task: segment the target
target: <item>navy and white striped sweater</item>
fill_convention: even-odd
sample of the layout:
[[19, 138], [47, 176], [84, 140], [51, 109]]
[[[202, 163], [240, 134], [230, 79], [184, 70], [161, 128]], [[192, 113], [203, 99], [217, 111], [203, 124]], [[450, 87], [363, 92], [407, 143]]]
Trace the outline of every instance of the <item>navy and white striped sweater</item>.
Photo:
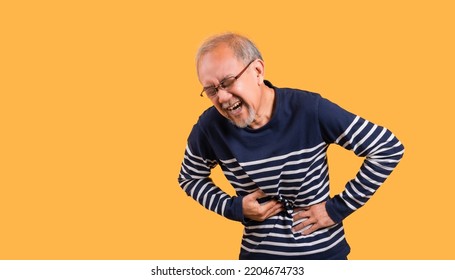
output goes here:
[[[212, 107], [206, 110], [200, 117], [189, 136], [178, 182], [185, 192], [205, 207], [227, 218], [242, 222], [245, 227], [241, 246], [240, 259], [325, 259], [348, 254], [350, 249], [345, 239], [342, 220], [366, 203], [389, 175], [403, 156], [404, 148], [398, 139], [388, 130], [350, 113], [315, 93], [294, 89], [273, 87], [267, 80], [266, 85], [274, 88], [276, 95], [275, 111], [269, 123], [259, 129], [239, 128], [232, 124]], [[332, 142], [352, 151], [357, 155], [365, 158], [364, 162], [356, 176], [347, 183], [343, 192], [331, 198], [329, 194], [329, 174], [326, 154], [328, 147]], [[316, 231], [307, 237], [293, 232], [292, 208], [310, 206], [327, 200], [326, 208], [330, 217], [336, 222], [334, 226]], [[280, 199], [289, 209], [262, 222], [257, 222], [245, 218], [242, 213], [242, 197], [258, 189], [262, 189], [270, 198]], [[210, 177], [211, 169], [219, 164], [226, 177], [235, 189], [237, 196], [231, 197], [213, 183]]]

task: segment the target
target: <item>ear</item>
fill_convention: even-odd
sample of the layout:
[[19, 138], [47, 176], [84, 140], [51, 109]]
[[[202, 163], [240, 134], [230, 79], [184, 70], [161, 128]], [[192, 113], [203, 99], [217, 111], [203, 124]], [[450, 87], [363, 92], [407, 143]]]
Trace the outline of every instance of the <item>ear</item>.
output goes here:
[[262, 59], [257, 59], [254, 63], [254, 67], [255, 73], [257, 77], [258, 86], [262, 84], [264, 80], [265, 70], [265, 66], [264, 61], [260, 60]]

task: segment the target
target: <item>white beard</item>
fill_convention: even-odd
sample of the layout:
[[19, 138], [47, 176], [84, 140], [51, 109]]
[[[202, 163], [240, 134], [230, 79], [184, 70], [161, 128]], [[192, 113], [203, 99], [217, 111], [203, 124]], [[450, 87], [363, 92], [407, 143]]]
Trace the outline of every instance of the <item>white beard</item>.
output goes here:
[[244, 128], [250, 125], [255, 119], [256, 114], [254, 110], [254, 109], [249, 106], [248, 107], [248, 114], [249, 112], [247, 119], [243, 120], [233, 120], [229, 118], [230, 121], [235, 125], [240, 128]]

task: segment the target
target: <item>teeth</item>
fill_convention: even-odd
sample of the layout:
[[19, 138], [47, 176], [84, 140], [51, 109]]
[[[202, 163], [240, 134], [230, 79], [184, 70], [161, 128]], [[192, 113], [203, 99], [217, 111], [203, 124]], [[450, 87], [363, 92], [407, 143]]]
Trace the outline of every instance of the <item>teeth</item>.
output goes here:
[[241, 103], [240, 101], [238, 102], [237, 102], [231, 106], [226, 109], [230, 111], [231, 111], [239, 107]]

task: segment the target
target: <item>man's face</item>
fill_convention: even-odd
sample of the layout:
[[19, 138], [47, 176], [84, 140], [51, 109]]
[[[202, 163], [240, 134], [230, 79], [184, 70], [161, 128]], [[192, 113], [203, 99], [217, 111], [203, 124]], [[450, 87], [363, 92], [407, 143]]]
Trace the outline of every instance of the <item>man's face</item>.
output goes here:
[[[219, 112], [233, 123], [239, 127], [245, 127], [251, 124], [255, 117], [260, 101], [260, 88], [258, 82], [259, 73], [256, 68], [256, 62], [253, 62], [237, 80], [232, 85], [225, 89], [219, 88], [217, 94], [210, 99]], [[202, 56], [198, 64], [198, 73], [199, 79], [203, 87], [218, 86], [225, 78], [237, 76], [247, 65], [235, 57], [231, 49], [223, 45]]]

